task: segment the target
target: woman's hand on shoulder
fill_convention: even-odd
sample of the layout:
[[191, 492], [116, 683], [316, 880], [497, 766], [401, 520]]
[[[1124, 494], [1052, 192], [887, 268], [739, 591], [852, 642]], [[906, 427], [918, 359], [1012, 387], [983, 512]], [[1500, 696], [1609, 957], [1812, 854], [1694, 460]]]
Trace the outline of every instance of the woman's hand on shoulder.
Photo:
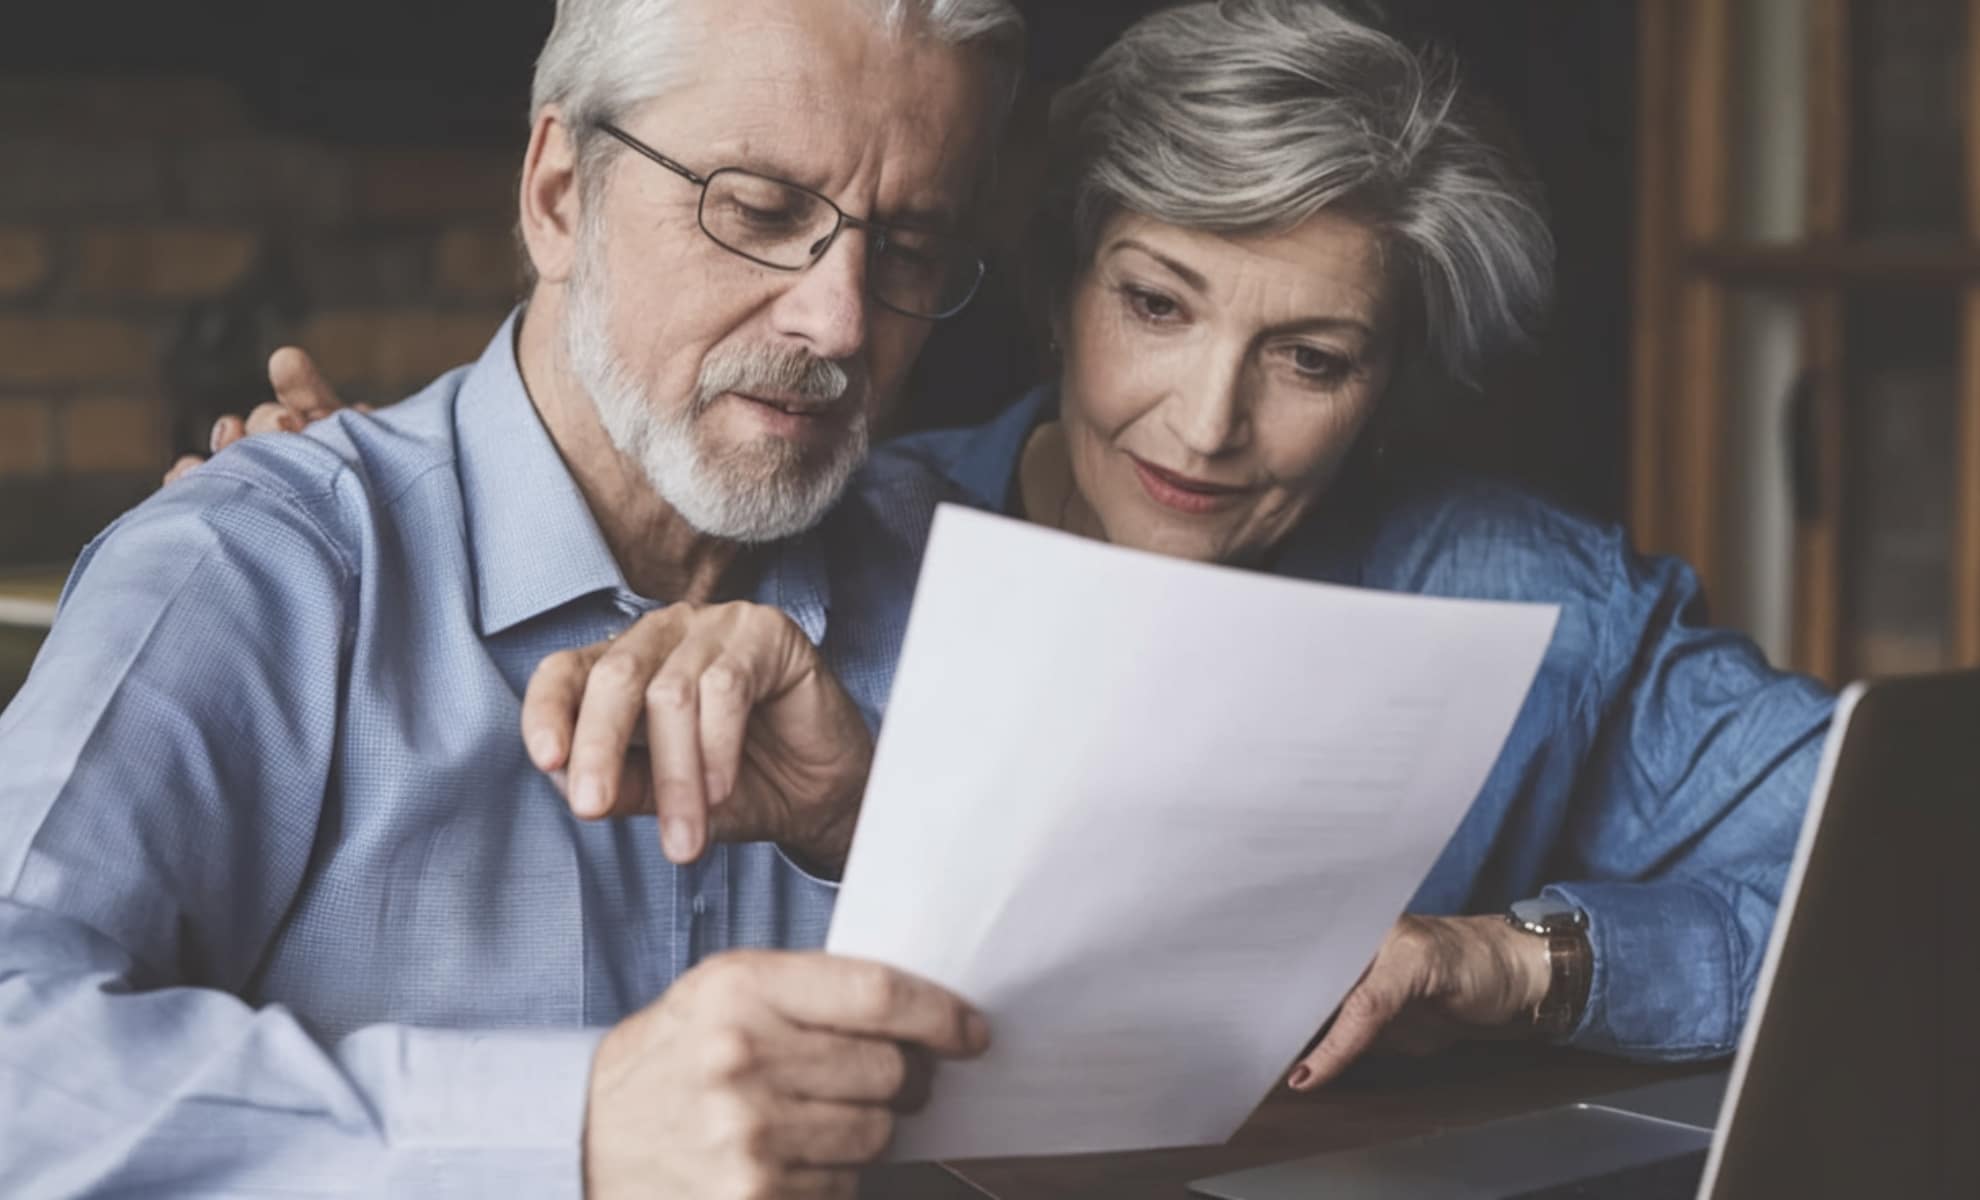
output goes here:
[[1531, 1015], [1546, 995], [1550, 980], [1545, 940], [1520, 931], [1499, 916], [1436, 917], [1405, 915], [1394, 925], [1372, 964], [1342, 1003], [1327, 1034], [1296, 1066], [1287, 1081], [1294, 1090], [1311, 1091], [1337, 1078], [1350, 1064], [1372, 1048], [1424, 1056], [1463, 1040], [1521, 1037], [1531, 1032]]
[[[254, 409], [246, 418], [231, 414], [219, 418], [210, 433], [210, 453], [217, 453], [242, 438], [275, 432], [295, 432], [346, 407], [306, 352], [296, 347], [282, 347], [272, 354], [267, 367], [274, 398]], [[205, 463], [206, 456], [193, 454], [180, 457], [168, 471], [163, 481], [167, 486]], [[368, 406], [358, 404], [357, 411], [370, 411]]]

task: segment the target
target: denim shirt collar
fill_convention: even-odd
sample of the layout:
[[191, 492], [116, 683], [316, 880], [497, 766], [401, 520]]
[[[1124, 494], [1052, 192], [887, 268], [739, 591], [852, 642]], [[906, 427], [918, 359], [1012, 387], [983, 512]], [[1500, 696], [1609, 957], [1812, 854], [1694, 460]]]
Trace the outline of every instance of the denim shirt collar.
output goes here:
[[1014, 514], [1017, 510], [1017, 475], [1025, 444], [1033, 431], [1058, 410], [1058, 390], [1055, 384], [1041, 384], [1031, 389], [998, 416], [968, 433], [945, 471], [951, 482], [963, 490], [971, 502], [996, 513]]

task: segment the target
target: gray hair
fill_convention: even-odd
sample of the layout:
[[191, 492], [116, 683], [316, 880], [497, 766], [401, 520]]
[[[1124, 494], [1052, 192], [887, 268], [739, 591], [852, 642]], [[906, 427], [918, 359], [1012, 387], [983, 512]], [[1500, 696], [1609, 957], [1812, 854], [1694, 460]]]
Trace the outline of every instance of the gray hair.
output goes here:
[[[532, 121], [548, 106], [557, 104], [576, 144], [577, 171], [588, 209], [592, 208], [605, 178], [604, 166], [623, 149], [617, 141], [596, 132], [598, 122], [613, 121], [662, 94], [685, 67], [686, 43], [678, 27], [684, 0], [557, 0], [555, 22], [537, 61], [531, 100]], [[1025, 26], [1021, 15], [1009, 0], [861, 0], [881, 27], [896, 36], [915, 31], [946, 45], [982, 47], [1002, 73], [1001, 106], [993, 117], [1002, 125], [1022, 79]], [[536, 284], [536, 271], [518, 225], [518, 253], [526, 292]]]
[[[681, 67], [685, 45], [678, 29], [683, 0], [557, 0], [555, 23], [537, 62], [532, 95], [532, 115], [555, 103], [564, 110], [566, 124], [580, 130], [597, 121], [614, 119], [663, 93]], [[861, 0], [882, 28], [897, 35], [912, 31], [951, 46], [979, 45], [994, 56], [1014, 92], [1022, 65], [1024, 20], [1009, 0]]]
[[1052, 114], [1053, 163], [1043, 228], [1058, 244], [1044, 252], [1077, 273], [1086, 269], [1107, 219], [1125, 211], [1189, 229], [1236, 234], [1289, 230], [1330, 207], [1371, 223], [1398, 258], [1422, 337], [1445, 376], [1468, 384], [1489, 355], [1533, 339], [1551, 300], [1554, 245], [1536, 188], [1462, 111], [1456, 71], [1446, 57], [1412, 50], [1387, 33], [1319, 0], [1200, 0], [1147, 17], [1128, 30], [1055, 102]]

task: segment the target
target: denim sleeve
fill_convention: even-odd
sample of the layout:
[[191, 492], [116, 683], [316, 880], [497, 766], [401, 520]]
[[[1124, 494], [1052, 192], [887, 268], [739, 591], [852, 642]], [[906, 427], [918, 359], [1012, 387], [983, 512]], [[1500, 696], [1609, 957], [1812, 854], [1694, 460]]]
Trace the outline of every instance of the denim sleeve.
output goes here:
[[1615, 583], [1600, 624], [1600, 722], [1590, 759], [1579, 777], [1550, 893], [1580, 906], [1589, 916], [1595, 968], [1586, 1013], [1570, 1040], [1574, 1045], [1645, 1059], [1672, 1060], [1721, 1056], [1736, 1049], [1815, 775], [1834, 697], [1814, 681], [1773, 670], [1748, 638], [1708, 626], [1696, 574], [1676, 560], [1639, 558], [1617, 534], [1606, 550]]
[[313, 848], [337, 736], [340, 667], [353, 572], [348, 549], [310, 513], [335, 512], [334, 479], [324, 475], [321, 494], [280, 495], [217, 464], [163, 493], [115, 525], [85, 556], [28, 683], [0, 719], [0, 1035], [0, 1194], [577, 1195], [583, 1102], [595, 1035], [581, 1032], [464, 1032], [373, 1026], [326, 1046], [279, 1005], [257, 1009], [240, 999], [300, 885]]

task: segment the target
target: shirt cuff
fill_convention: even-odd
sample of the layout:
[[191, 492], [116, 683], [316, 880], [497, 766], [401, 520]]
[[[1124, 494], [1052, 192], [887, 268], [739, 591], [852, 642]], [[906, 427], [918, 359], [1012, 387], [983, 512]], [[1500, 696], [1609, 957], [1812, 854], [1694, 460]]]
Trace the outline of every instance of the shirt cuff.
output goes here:
[[1744, 941], [1724, 902], [1708, 889], [1679, 879], [1648, 883], [1577, 883], [1548, 886], [1542, 893], [1568, 902], [1587, 914], [1593, 966], [1587, 1002], [1578, 1025], [1566, 1039], [1570, 1046], [1645, 1060], [1678, 1061], [1718, 1057], [1734, 1052], [1750, 997], [1751, 978]]
[[[582, 1198], [582, 1144], [592, 1062], [604, 1029], [463, 1031], [392, 1027], [353, 1034], [340, 1049], [368, 1061], [352, 1065], [359, 1074], [390, 1076], [399, 1085], [375, 1089], [387, 1145], [385, 1193], [390, 1195], [479, 1197], [498, 1194]], [[374, 1033], [384, 1034], [375, 1045], [355, 1045]]]

